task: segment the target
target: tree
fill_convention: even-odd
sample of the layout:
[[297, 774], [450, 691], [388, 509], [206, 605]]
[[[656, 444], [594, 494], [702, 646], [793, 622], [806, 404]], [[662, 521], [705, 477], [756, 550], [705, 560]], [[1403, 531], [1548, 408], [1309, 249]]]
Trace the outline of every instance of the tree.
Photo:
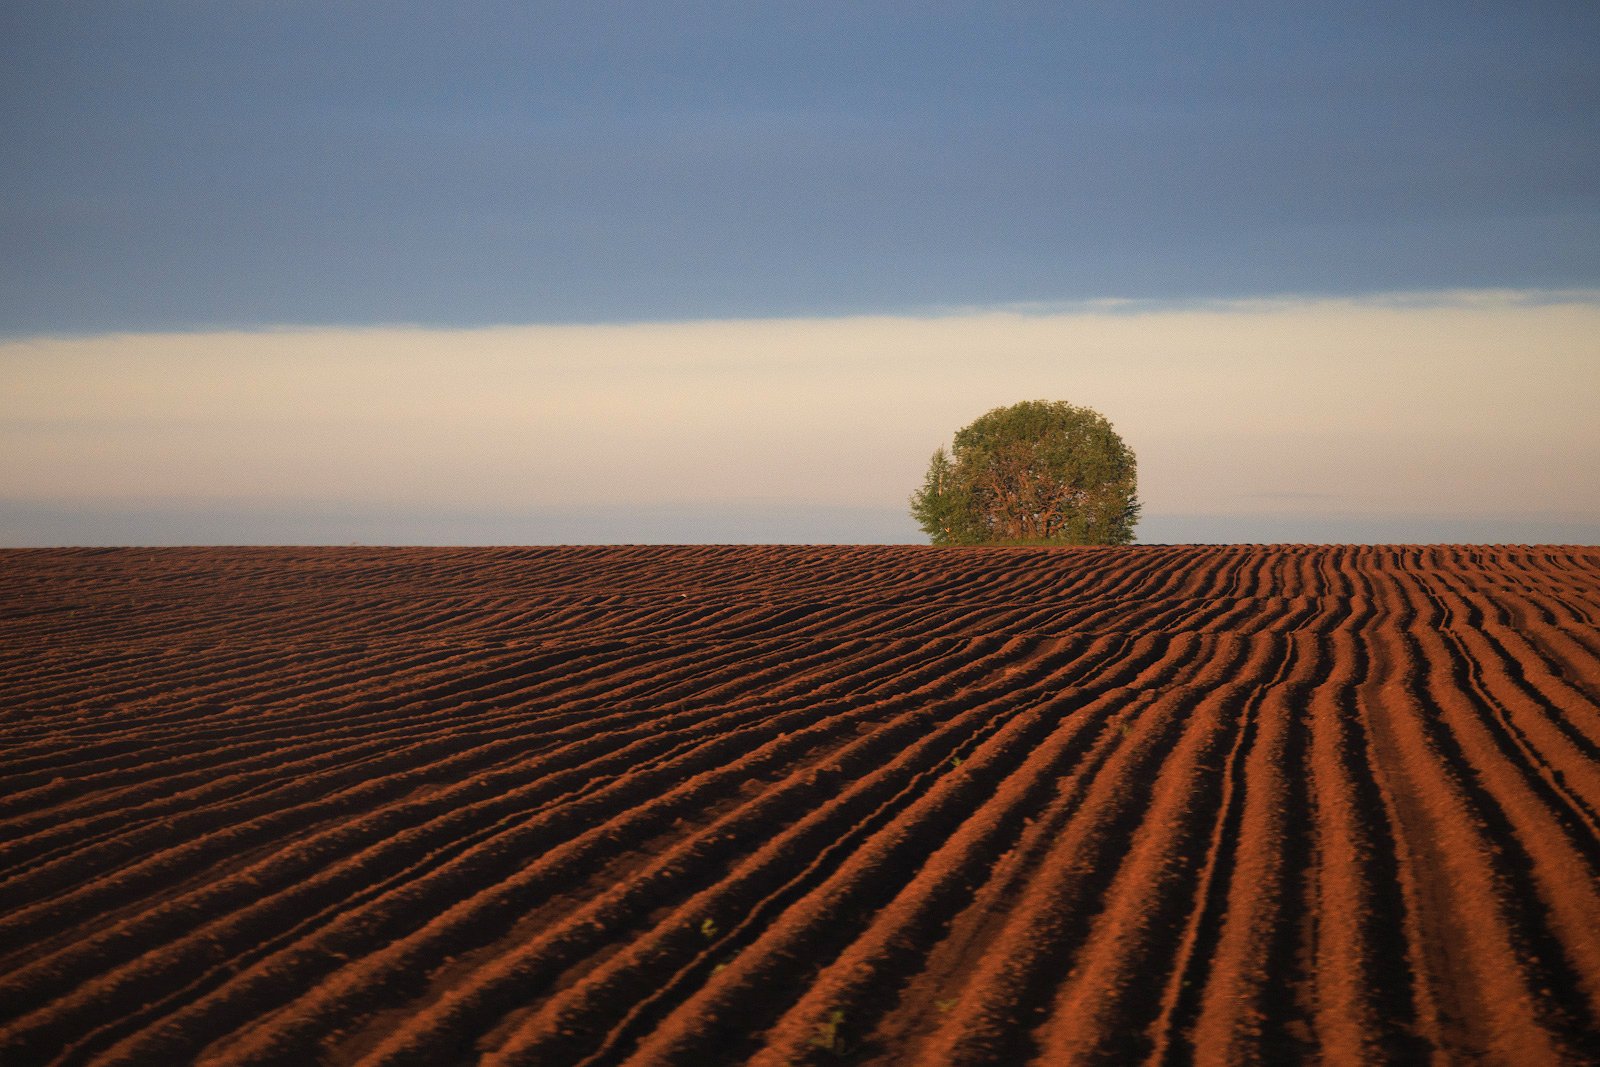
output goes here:
[[1131, 544], [1141, 505], [1136, 498], [1136, 458], [1110, 424], [1099, 412], [1060, 401], [1026, 401], [990, 411], [956, 433], [950, 453], [941, 447], [933, 455], [923, 486], [911, 499], [911, 513], [934, 545], [1009, 544]]

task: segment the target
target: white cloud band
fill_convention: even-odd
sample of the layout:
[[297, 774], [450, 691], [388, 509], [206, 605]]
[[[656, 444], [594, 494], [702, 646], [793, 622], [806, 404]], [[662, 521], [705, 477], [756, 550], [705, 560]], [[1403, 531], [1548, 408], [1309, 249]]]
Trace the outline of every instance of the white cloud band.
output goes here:
[[928, 454], [955, 429], [990, 407], [1032, 397], [1067, 399], [1103, 411], [1138, 453], [1147, 514], [1383, 516], [1396, 514], [1600, 516], [1600, 421], [1600, 299], [1589, 293], [1478, 292], [1169, 306], [1109, 302], [1070, 309], [971, 310], [934, 316], [444, 329], [321, 329], [23, 339], [0, 345], [0, 502], [69, 507], [184, 502], [256, 507], [370, 504], [394, 514], [400, 541], [407, 510], [797, 505], [898, 508], [919, 479]]

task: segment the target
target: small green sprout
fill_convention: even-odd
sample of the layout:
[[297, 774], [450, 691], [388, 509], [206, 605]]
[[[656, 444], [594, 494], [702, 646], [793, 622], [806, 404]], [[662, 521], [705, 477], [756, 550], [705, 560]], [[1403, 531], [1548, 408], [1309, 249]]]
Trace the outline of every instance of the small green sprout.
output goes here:
[[840, 1032], [845, 1019], [845, 1012], [836, 1009], [830, 1012], [826, 1020], [816, 1024], [816, 1034], [811, 1040], [811, 1045], [838, 1055], [845, 1052], [845, 1043]]
[[699, 930], [702, 936], [708, 939], [714, 938], [718, 934], [718, 929], [714, 920], [708, 917], [703, 920], [699, 927]]

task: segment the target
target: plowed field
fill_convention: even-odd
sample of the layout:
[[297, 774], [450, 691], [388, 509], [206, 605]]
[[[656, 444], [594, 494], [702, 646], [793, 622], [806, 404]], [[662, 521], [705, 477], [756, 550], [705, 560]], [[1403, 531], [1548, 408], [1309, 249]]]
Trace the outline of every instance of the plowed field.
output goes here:
[[756, 1064], [1399, 1061], [1588, 1062], [1600, 1047], [1600, 548], [1226, 547], [1036, 550], [869, 547], [31, 550], [0, 553], [0, 1053], [1, 1063]]

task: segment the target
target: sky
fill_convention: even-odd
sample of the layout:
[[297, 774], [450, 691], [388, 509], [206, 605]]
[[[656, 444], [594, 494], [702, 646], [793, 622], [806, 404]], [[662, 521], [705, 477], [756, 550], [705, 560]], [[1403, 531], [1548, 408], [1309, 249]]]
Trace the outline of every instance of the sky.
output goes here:
[[460, 3], [13, 2], [0, 11], [0, 545], [213, 543], [908, 542], [923, 540], [905, 508], [932, 450], [987, 408], [1024, 399], [1066, 399], [1104, 412], [1140, 458], [1141, 541], [1600, 541], [1600, 275], [1600, 8], [1590, 3], [1228, 4]]

